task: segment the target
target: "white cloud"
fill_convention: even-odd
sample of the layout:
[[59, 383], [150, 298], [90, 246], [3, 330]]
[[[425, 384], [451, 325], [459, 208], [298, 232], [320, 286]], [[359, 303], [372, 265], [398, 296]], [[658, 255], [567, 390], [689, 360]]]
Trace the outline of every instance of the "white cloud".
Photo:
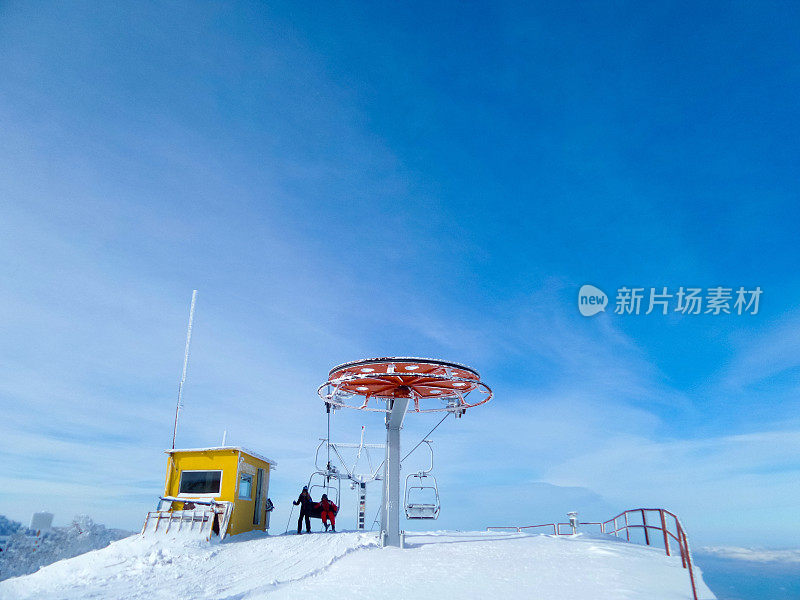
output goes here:
[[779, 563], [800, 563], [800, 550], [795, 549], [787, 550], [771, 550], [726, 546], [707, 546], [700, 549], [701, 552], [714, 555], [718, 557], [751, 562], [764, 563], [772, 562]]

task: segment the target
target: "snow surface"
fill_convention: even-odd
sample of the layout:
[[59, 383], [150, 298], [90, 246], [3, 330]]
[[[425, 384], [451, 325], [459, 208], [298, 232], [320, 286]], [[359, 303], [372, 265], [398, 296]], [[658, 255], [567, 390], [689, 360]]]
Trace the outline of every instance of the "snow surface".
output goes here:
[[[467, 598], [516, 597], [571, 600], [610, 599], [685, 600], [691, 597], [688, 574], [677, 557], [667, 558], [662, 550], [634, 545], [608, 538], [580, 535], [575, 537], [486, 532], [437, 532], [407, 535], [407, 549], [377, 548], [375, 533], [350, 533], [271, 536], [249, 534], [237, 536], [218, 544], [189, 539], [132, 536], [99, 550], [47, 566], [35, 573], [0, 582], [0, 599], [50, 598], [154, 598], [235, 599], [279, 598], [336, 600], [355, 597], [396, 599], [441, 598], [445, 595]], [[697, 569], [701, 599], [715, 598], [705, 586]]]

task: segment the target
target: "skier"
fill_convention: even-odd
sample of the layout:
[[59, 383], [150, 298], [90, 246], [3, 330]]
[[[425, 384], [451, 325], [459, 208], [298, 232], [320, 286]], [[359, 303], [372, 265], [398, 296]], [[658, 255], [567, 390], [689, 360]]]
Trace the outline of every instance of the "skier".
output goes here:
[[328, 528], [328, 518], [330, 519], [331, 525], [331, 531], [335, 533], [335, 516], [338, 511], [338, 507], [332, 502], [328, 498], [326, 494], [323, 494], [320, 502], [321, 512], [321, 518], [327, 532]]
[[297, 501], [292, 502], [295, 506], [300, 505], [300, 514], [298, 518], [297, 531], [297, 535], [301, 534], [302, 519], [305, 519], [306, 532], [311, 533], [310, 520], [310, 512], [313, 505], [313, 501], [308, 491], [308, 487], [304, 486], [302, 491], [299, 496]]

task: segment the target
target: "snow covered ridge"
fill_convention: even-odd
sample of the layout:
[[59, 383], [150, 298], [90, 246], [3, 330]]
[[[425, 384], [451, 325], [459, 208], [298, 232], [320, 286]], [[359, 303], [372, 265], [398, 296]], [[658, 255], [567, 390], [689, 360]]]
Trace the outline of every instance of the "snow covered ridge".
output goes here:
[[[89, 598], [167, 599], [190, 598], [201, 600], [242, 598], [351, 600], [355, 598], [420, 599], [450, 597], [482, 599], [500, 597], [547, 598], [562, 600], [685, 600], [692, 596], [689, 583], [679, 557], [666, 557], [662, 550], [630, 544], [604, 536], [559, 537], [521, 533], [466, 532], [436, 532], [406, 535], [406, 549], [378, 548], [376, 533], [349, 533], [270, 536], [259, 533], [242, 534], [221, 542], [204, 542], [177, 536], [154, 538], [132, 537], [112, 543], [108, 547], [47, 566], [32, 574], [0, 582], [0, 599], [56, 598], [70, 600]], [[704, 600], [715, 598], [700, 579], [700, 597]]]
[[41, 567], [94, 550], [106, 547], [112, 542], [131, 535], [132, 532], [113, 529], [106, 529], [104, 525], [94, 523], [90, 517], [81, 514], [74, 518], [70, 526], [54, 528], [38, 537], [34, 532], [18, 523], [0, 516], [0, 533], [4, 538], [0, 555], [0, 581], [13, 577], [32, 573]]
[[314, 534], [272, 537], [262, 533], [239, 534], [224, 542], [199, 540], [185, 532], [156, 537], [133, 536], [113, 543], [106, 548], [53, 564], [30, 575], [0, 582], [0, 599], [37, 599], [41, 598], [80, 599], [88, 597], [113, 598], [170, 598], [215, 599], [233, 597], [259, 597], [286, 584], [316, 574], [350, 552], [376, 544], [376, 536], [372, 534]]
[[780, 550], [770, 550], [736, 547], [717, 546], [713, 547], [705, 547], [700, 549], [701, 553], [709, 554], [722, 558], [726, 558], [754, 562], [764, 563], [769, 562], [792, 563], [800, 563], [800, 549]]

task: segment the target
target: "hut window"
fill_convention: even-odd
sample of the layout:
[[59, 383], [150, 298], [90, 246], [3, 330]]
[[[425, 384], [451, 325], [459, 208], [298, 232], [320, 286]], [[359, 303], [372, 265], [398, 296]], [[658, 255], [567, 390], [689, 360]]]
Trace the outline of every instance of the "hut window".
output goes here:
[[246, 499], [251, 499], [252, 483], [253, 475], [243, 474], [241, 477], [239, 487], [239, 498]]
[[222, 471], [182, 471], [181, 474], [179, 493], [184, 494], [219, 494]]

